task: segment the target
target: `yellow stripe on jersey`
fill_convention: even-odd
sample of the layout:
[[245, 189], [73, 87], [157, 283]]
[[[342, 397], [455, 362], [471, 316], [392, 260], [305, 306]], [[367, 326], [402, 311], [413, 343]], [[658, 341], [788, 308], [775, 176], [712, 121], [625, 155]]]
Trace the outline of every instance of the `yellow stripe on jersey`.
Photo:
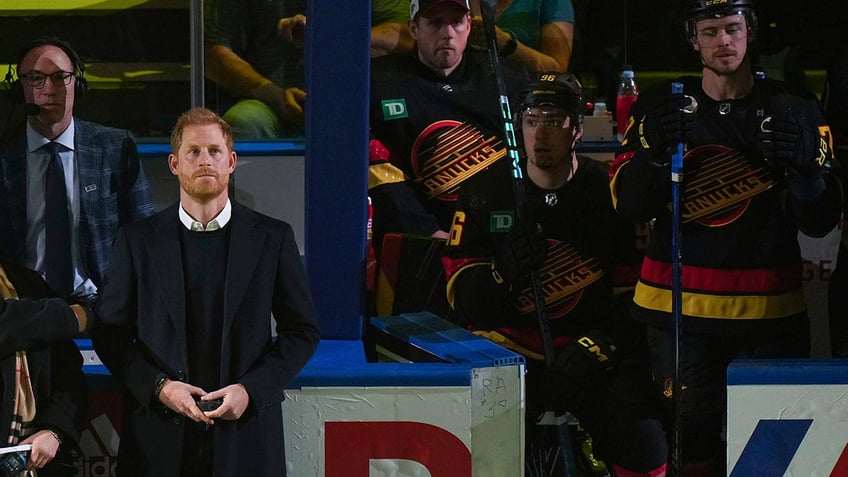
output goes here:
[[[776, 319], [803, 312], [806, 310], [802, 289], [798, 289], [778, 295], [716, 295], [703, 293], [683, 292], [682, 297], [683, 308], [682, 313], [689, 316], [716, 319], [735, 319], [739, 320], [760, 319]], [[652, 310], [671, 313], [672, 294], [670, 290], [651, 286], [641, 281], [636, 286], [634, 302], [641, 307]]]
[[452, 273], [446, 284], [446, 290], [447, 300], [451, 308], [454, 309], [455, 296], [454, 287], [457, 277], [465, 270], [467, 270], [473, 267], [482, 266], [491, 267], [491, 262], [480, 261], [482, 262], [473, 262], [463, 266]]
[[614, 175], [610, 178], [609, 185], [610, 189], [613, 208], [617, 211], [617, 204], [618, 200], [617, 195], [617, 191], [616, 187], [618, 178], [622, 168], [626, 167], [630, 162], [625, 162], [616, 168]]

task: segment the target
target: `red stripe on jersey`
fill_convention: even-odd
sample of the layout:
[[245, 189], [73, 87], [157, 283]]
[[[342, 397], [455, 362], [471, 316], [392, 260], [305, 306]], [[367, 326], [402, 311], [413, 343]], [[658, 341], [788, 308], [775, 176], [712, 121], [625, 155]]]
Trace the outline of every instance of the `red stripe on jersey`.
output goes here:
[[441, 260], [447, 276], [449, 278], [460, 269], [471, 263], [481, 263], [490, 262], [491, 259], [475, 257], [469, 258], [460, 258], [442, 257]]
[[[796, 289], [801, 286], [802, 269], [802, 262], [797, 262], [769, 269], [746, 269], [728, 270], [689, 266], [684, 265], [682, 269], [683, 288], [687, 290], [695, 290], [718, 293], [748, 294], [752, 293], [765, 294], [780, 293]], [[646, 257], [643, 262], [641, 276], [642, 280], [661, 286], [671, 287], [671, 264]]]
[[385, 277], [389, 285], [394, 288], [397, 282], [400, 271], [399, 269], [401, 250], [403, 246], [403, 237], [399, 234], [393, 233], [389, 233], [384, 236], [379, 259], [380, 271]]
[[630, 161], [635, 154], [635, 151], [626, 151], [616, 156], [610, 167], [609, 172], [609, 177], [611, 181], [617, 173], [619, 168], [624, 164]]

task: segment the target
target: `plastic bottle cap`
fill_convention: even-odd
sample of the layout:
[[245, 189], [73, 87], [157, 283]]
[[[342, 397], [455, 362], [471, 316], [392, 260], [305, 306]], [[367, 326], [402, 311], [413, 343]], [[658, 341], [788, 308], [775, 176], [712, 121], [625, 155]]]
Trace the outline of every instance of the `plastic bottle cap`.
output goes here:
[[634, 71], [632, 70], [623, 70], [621, 74], [621, 77], [624, 78], [634, 78]]

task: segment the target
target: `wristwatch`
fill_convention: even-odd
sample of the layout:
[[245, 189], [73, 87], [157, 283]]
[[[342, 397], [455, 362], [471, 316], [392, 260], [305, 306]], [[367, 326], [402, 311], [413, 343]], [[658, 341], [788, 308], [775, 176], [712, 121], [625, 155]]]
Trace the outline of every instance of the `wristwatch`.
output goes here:
[[506, 57], [514, 53], [518, 45], [518, 43], [515, 35], [512, 31], [504, 30], [509, 37], [503, 48], [499, 52], [500, 56]]

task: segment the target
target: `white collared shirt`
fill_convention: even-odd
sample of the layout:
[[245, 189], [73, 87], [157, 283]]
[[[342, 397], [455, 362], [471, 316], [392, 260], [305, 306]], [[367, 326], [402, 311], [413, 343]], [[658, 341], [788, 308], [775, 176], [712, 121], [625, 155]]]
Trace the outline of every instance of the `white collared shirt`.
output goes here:
[[[26, 203], [27, 229], [24, 264], [28, 267], [44, 274], [46, 268], [45, 259], [46, 227], [44, 222], [45, 214], [45, 180], [48, 164], [52, 158], [48, 152], [41, 148], [52, 141], [37, 133], [27, 121], [26, 128], [27, 143], [26, 164]], [[74, 295], [88, 295], [96, 292], [97, 288], [89, 279], [80, 245], [80, 199], [78, 169], [76, 165], [74, 137], [75, 133], [75, 123], [73, 117], [68, 127], [53, 141], [61, 145], [59, 153], [63, 166], [71, 220], [71, 246], [74, 275], [73, 281]]]
[[192, 231], [208, 232], [220, 229], [227, 225], [231, 217], [231, 204], [229, 199], [227, 199], [225, 206], [218, 215], [214, 218], [204, 227], [203, 224], [191, 217], [185, 210], [181, 201], [178, 211], [180, 222], [188, 229]]

